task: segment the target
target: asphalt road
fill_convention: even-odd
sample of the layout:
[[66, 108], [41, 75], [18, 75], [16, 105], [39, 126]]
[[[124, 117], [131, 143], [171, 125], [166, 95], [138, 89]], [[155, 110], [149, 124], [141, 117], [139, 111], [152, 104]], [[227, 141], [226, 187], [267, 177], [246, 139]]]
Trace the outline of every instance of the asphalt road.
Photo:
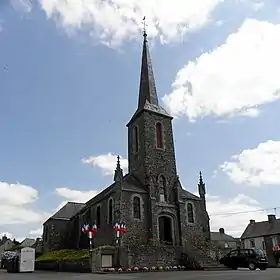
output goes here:
[[260, 270], [253, 271], [245, 270], [231, 271], [232, 270], [224, 271], [207, 271], [163, 272], [140, 273], [124, 274], [84, 274], [66, 273], [44, 272], [25, 273], [11, 274], [0, 270], [0, 280], [16, 280], [20, 279], [27, 280], [47, 280], [51, 279], [58, 280], [94, 280], [108, 280], [112, 279], [121, 280], [138, 280], [145, 278], [145, 280], [155, 280], [156, 278], [162, 280], [194, 280], [244, 280], [280, 280], [280, 268], [278, 269], [269, 269], [265, 271], [258, 271]]

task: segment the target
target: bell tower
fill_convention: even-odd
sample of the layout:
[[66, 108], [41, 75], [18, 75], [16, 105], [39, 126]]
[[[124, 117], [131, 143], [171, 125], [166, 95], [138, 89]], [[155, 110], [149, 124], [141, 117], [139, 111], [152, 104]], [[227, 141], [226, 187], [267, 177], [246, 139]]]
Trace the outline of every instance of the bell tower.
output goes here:
[[143, 40], [143, 44], [141, 70], [139, 91], [138, 106], [136, 111], [127, 125], [128, 129], [128, 163], [129, 173], [134, 174], [144, 185], [147, 174], [152, 175], [154, 180], [159, 181], [165, 180], [167, 186], [176, 179], [177, 174], [176, 167], [174, 146], [172, 126], [172, 117], [159, 104], [150, 54], [148, 44], [146, 31], [144, 29]]

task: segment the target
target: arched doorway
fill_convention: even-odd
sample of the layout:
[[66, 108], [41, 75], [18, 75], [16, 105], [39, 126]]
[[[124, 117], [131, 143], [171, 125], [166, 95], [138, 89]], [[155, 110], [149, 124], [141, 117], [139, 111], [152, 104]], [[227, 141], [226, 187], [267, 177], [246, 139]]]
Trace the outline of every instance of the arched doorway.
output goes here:
[[158, 220], [159, 228], [159, 237], [160, 243], [167, 244], [173, 244], [173, 225], [171, 217], [167, 216], [160, 216]]

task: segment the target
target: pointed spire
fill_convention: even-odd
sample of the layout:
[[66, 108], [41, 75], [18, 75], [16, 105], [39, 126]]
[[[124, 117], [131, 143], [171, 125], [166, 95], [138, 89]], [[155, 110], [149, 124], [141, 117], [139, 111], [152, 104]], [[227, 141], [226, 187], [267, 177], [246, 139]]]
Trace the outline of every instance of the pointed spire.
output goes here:
[[118, 154], [117, 159], [117, 165], [115, 170], [114, 179], [115, 182], [122, 182], [123, 176], [123, 170], [121, 169], [120, 162], [120, 157]]
[[153, 71], [152, 66], [147, 39], [146, 25], [145, 20], [145, 16], [143, 19], [144, 30], [143, 31], [143, 45], [142, 58], [141, 73], [140, 82], [139, 95], [138, 110], [143, 109], [145, 104], [146, 100], [151, 104], [158, 106], [158, 100]]
[[199, 173], [199, 183], [200, 185], [204, 185], [202, 174], [201, 170]]
[[203, 180], [202, 173], [200, 170], [199, 176], [199, 180], [198, 189], [200, 197], [205, 197], [206, 192], [205, 185], [204, 181]]

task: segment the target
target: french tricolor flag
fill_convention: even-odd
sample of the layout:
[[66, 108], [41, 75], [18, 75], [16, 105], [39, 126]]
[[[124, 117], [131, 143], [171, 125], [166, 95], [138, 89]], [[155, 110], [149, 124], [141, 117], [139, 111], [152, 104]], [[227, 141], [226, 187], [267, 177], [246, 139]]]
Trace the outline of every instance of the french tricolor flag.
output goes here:
[[82, 227], [82, 231], [84, 234], [88, 233], [89, 229], [89, 225], [88, 224], [84, 224]]
[[120, 231], [120, 224], [119, 223], [115, 223], [114, 227], [115, 231], [118, 231], [116, 232]]
[[122, 233], [126, 233], [126, 228], [125, 224], [121, 224], [121, 226], [120, 230]]

